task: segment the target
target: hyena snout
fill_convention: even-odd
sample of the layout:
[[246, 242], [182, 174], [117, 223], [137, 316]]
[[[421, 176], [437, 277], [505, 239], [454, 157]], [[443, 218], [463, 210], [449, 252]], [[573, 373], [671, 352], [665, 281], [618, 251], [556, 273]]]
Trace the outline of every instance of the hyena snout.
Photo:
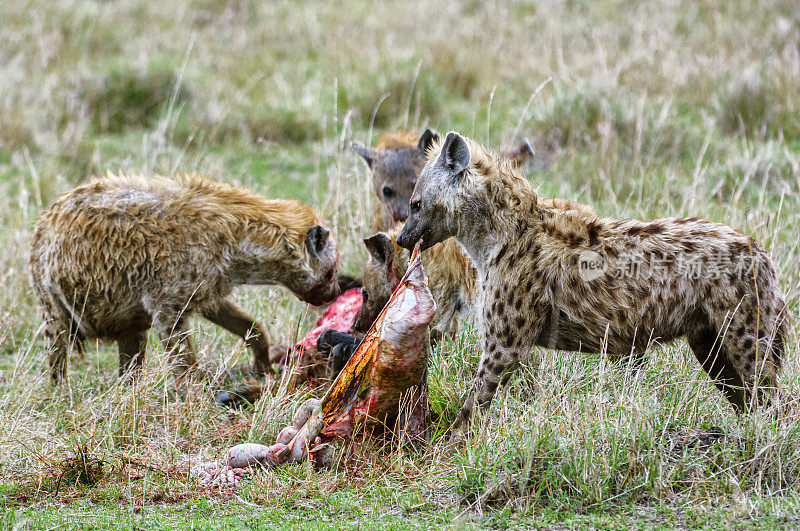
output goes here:
[[339, 284], [336, 280], [336, 276], [334, 273], [332, 280], [322, 285], [315, 286], [302, 297], [302, 300], [314, 306], [321, 306], [331, 302], [337, 298], [340, 294]]
[[385, 294], [377, 292], [370, 292], [362, 288], [362, 296], [363, 300], [361, 309], [353, 326], [354, 330], [361, 333], [367, 332], [385, 306], [391, 296], [393, 290], [399, 284], [395, 282], [388, 285], [388, 292]]
[[[405, 196], [401, 198], [387, 201], [386, 203], [389, 208], [393, 221], [397, 222], [404, 221], [408, 218], [408, 205], [409, 197]], [[386, 194], [386, 190], [384, 190], [384, 197]]]
[[409, 216], [401, 232], [398, 236], [396, 241], [399, 246], [407, 249], [412, 250], [418, 241], [422, 238], [421, 250], [425, 250], [437, 242], [430, 238], [429, 230], [421, 220], [418, 214], [412, 211]]
[[353, 327], [356, 332], [363, 333], [367, 332], [369, 328], [377, 316], [377, 312], [371, 311], [368, 307], [368, 303], [365, 299], [362, 304], [362, 307], [353, 326]]

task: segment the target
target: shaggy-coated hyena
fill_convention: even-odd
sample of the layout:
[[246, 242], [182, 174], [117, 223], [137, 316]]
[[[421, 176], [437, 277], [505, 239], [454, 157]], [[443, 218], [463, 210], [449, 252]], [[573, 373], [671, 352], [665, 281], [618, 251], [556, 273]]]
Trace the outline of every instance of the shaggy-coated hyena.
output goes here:
[[641, 356], [650, 344], [685, 337], [706, 372], [738, 411], [746, 410], [757, 396], [774, 390], [784, 348], [786, 310], [770, 258], [756, 242], [727, 226], [694, 218], [670, 218], [651, 221], [603, 219], [586, 212], [541, 209], [531, 185], [516, 172], [515, 166], [500, 160], [475, 143], [451, 131], [442, 144], [434, 147], [412, 195], [409, 217], [397, 242], [408, 249], [421, 237], [424, 249], [453, 236], [462, 244], [478, 270], [479, 298], [477, 311], [484, 345], [477, 380], [462, 410], [461, 421], [470, 420], [474, 404], [487, 409], [502, 378], [504, 382], [534, 345], [563, 350], [607, 353], [612, 356]]
[[228, 298], [235, 286], [246, 284], [283, 284], [302, 300], [318, 306], [337, 297], [337, 245], [313, 208], [297, 201], [269, 200], [245, 189], [193, 175], [169, 178], [110, 175], [65, 193], [40, 215], [35, 227], [30, 260], [32, 283], [45, 317], [44, 331], [52, 378], [57, 382], [66, 378], [68, 345], [91, 337], [118, 341], [120, 376], [132, 368], [137, 373], [143, 362], [148, 328], [154, 327], [173, 358], [177, 377], [197, 364], [187, 332], [187, 319], [195, 312], [245, 339], [253, 354], [253, 369], [261, 373], [272, 372], [266, 335], [261, 325]]
[[403, 221], [407, 218], [409, 200], [418, 176], [425, 163], [427, 150], [440, 137], [434, 129], [426, 129], [419, 137], [415, 132], [403, 130], [382, 134], [375, 148], [371, 149], [356, 141], [352, 145], [353, 149], [366, 160], [372, 174], [373, 190], [378, 200], [374, 210], [370, 228], [372, 233], [391, 230], [398, 221]]
[[[471, 314], [477, 300], [476, 270], [461, 246], [453, 237], [433, 246], [421, 255], [430, 287], [437, 305], [436, 312], [431, 322], [431, 337], [435, 340], [443, 336], [454, 337], [460, 329], [461, 325]], [[407, 269], [410, 251], [397, 245], [396, 239], [403, 227], [403, 223], [399, 223], [391, 231], [378, 233], [364, 240], [370, 256], [363, 270], [362, 287], [363, 305], [354, 329], [359, 332], [365, 332], [386, 304]], [[591, 207], [564, 199], [538, 197], [538, 203], [541, 208], [559, 210], [576, 210], [594, 214]]]

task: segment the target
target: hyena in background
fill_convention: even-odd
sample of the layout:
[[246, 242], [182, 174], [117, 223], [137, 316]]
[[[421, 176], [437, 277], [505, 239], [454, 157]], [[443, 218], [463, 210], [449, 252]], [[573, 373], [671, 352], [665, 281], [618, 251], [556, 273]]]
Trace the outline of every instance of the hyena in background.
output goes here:
[[479, 145], [451, 131], [443, 143], [434, 147], [412, 195], [409, 217], [396, 242], [407, 249], [422, 238], [424, 249], [453, 236], [463, 245], [478, 271], [479, 299], [477, 310], [483, 345], [477, 380], [461, 412], [461, 422], [471, 420], [474, 404], [488, 409], [499, 383], [506, 380], [534, 345], [562, 350], [607, 353], [613, 357], [641, 356], [650, 344], [686, 337], [695, 357], [738, 412], [757, 404], [774, 392], [784, 350], [786, 309], [771, 260], [758, 243], [727, 226], [694, 218], [670, 218], [651, 221], [605, 219], [581, 210], [562, 211], [542, 208], [530, 184], [516, 172], [515, 166], [499, 159]]
[[[431, 322], [431, 336], [435, 341], [443, 336], [456, 337], [464, 320], [471, 315], [477, 301], [477, 284], [475, 268], [459, 243], [453, 237], [433, 246], [421, 255], [430, 287], [437, 305], [436, 312]], [[356, 331], [365, 332], [386, 304], [407, 268], [410, 252], [397, 244], [396, 239], [403, 227], [400, 222], [389, 232], [380, 232], [363, 240], [371, 256], [364, 267], [362, 285], [363, 306], [355, 327]], [[590, 214], [595, 213], [589, 206], [558, 198], [548, 198], [538, 197], [538, 203], [541, 208], [565, 211], [574, 210]]]
[[[428, 149], [439, 140], [439, 135], [435, 130], [428, 128], [418, 137], [415, 132], [401, 129], [397, 131], [382, 133], [374, 150], [357, 141], [352, 144], [353, 149], [364, 158], [371, 170], [373, 190], [378, 201], [374, 210], [370, 227], [372, 233], [387, 232], [393, 229], [397, 222], [404, 222], [408, 215], [408, 204], [419, 174], [425, 164]], [[504, 155], [506, 159], [521, 164], [534, 156], [533, 149], [527, 139]]]
[[398, 221], [403, 221], [407, 218], [409, 200], [418, 176], [425, 164], [427, 150], [440, 137], [434, 129], [427, 129], [419, 136], [413, 131], [401, 130], [381, 134], [378, 143], [374, 149], [369, 148], [358, 142], [353, 142], [352, 147], [367, 162], [372, 174], [373, 190], [378, 200], [374, 210], [370, 228], [372, 233], [391, 230]]
[[192, 175], [169, 179], [161, 177], [111, 176], [80, 186], [60, 196], [36, 221], [30, 260], [33, 286], [45, 317], [44, 333], [52, 378], [56, 383], [66, 378], [68, 345], [90, 338], [116, 340], [119, 346], [120, 376], [132, 369], [138, 374], [143, 361], [148, 329], [153, 326], [170, 352], [177, 377], [197, 364], [187, 332], [187, 320], [195, 312], [245, 339], [253, 354], [253, 370], [260, 373], [272, 372], [265, 332], [260, 324], [228, 298], [235, 286], [246, 284], [282, 284], [307, 303], [321, 305], [338, 296], [336, 278], [338, 255], [336, 243], [314, 209], [298, 201], [270, 200], [242, 188]]

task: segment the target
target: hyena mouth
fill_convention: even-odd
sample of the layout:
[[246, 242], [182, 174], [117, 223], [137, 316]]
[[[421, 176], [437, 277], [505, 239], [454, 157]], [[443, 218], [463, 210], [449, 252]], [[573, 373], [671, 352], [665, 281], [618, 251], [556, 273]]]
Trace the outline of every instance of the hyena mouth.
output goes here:
[[428, 229], [423, 230], [418, 237], [415, 238], [411, 235], [405, 233], [407, 227], [404, 227], [397, 239], [397, 244], [402, 247], [411, 250], [420, 241], [420, 251], [423, 251], [438, 242], [429, 243], [426, 241], [430, 238], [426, 238], [431, 230]]
[[338, 268], [335, 268], [330, 278], [326, 277], [324, 280], [313, 286], [301, 297], [302, 300], [314, 306], [320, 306], [331, 302], [337, 298], [341, 293], [336, 274]]
[[428, 238], [430, 231], [429, 229], [426, 229], [420, 236], [418, 240], [417, 240], [420, 244], [420, 251], [423, 251], [431, 247], [437, 243], [430, 238]]
[[315, 287], [308, 291], [302, 298], [303, 301], [314, 306], [321, 306], [334, 300], [340, 295], [340, 290], [338, 284], [335, 280], [331, 283]]

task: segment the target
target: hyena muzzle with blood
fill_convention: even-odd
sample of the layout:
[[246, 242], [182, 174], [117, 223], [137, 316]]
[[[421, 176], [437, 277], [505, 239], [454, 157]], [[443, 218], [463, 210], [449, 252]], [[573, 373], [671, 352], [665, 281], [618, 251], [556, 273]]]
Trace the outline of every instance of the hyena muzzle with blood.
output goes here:
[[408, 220], [397, 242], [408, 249], [421, 238], [425, 249], [454, 235], [466, 250], [478, 272], [478, 314], [483, 349], [476, 382], [462, 410], [461, 421], [470, 421], [474, 405], [488, 409], [496, 390], [535, 345], [560, 350], [607, 353], [611, 357], [641, 356], [655, 340], [661, 344], [684, 336], [701, 365], [738, 412], [764, 401], [774, 392], [784, 350], [786, 309], [772, 263], [762, 246], [729, 226], [693, 218], [670, 218], [648, 221], [599, 218], [589, 210], [557, 210], [542, 208], [530, 183], [518, 174], [516, 167], [452, 131], [442, 143], [434, 146], [412, 194]]
[[53, 380], [57, 383], [66, 377], [69, 345], [94, 337], [118, 342], [120, 375], [139, 372], [143, 361], [148, 329], [154, 327], [170, 353], [176, 377], [197, 365], [188, 333], [188, 317], [197, 313], [245, 339], [253, 354], [253, 370], [260, 373], [272, 372], [265, 329], [229, 298], [235, 285], [281, 284], [310, 304], [321, 305], [334, 299], [339, 293], [336, 277], [339, 256], [335, 241], [314, 208], [297, 201], [270, 200], [245, 189], [195, 175], [172, 178], [119, 175], [102, 178], [64, 193], [38, 217], [33, 237], [30, 261], [32, 283], [45, 318], [44, 335]]

